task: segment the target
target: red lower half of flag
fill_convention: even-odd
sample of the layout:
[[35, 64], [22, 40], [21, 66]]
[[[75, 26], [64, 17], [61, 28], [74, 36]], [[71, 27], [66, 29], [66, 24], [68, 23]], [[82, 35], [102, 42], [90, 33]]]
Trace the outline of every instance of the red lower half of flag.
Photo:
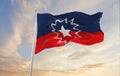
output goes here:
[[104, 37], [104, 33], [102, 32], [97, 32], [93, 33], [83, 32], [84, 31], [78, 32], [73, 31], [69, 32], [70, 36], [62, 36], [64, 35], [60, 32], [52, 32], [50, 33], [45, 35], [38, 38], [37, 37], [36, 43], [35, 54], [39, 53], [40, 52], [45, 49], [49, 48], [62, 46], [68, 43], [69, 42], [74, 42], [80, 44], [87, 45], [91, 45], [97, 43], [102, 42]]

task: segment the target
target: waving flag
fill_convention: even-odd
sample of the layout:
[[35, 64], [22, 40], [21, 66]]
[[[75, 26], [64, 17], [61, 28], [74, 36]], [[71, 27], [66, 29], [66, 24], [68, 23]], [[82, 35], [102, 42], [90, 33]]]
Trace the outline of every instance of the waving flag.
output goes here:
[[86, 14], [81, 12], [72, 12], [68, 13], [59, 15], [54, 15], [46, 13], [44, 14], [37, 14], [37, 38], [36, 43], [35, 54], [36, 54], [43, 50], [47, 48], [57, 47], [62, 46], [70, 42], [74, 42], [80, 44], [87, 45], [91, 45], [97, 43], [102, 42], [104, 38], [104, 34], [100, 28], [100, 19], [102, 15], [102, 12], [99, 12], [95, 14], [91, 15]]

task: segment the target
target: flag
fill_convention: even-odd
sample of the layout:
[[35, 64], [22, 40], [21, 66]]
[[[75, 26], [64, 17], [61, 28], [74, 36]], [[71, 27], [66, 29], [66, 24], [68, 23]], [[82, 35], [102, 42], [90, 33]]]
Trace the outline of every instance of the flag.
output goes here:
[[35, 54], [39, 53], [40, 52], [45, 49], [49, 48], [62, 46], [70, 42], [72, 42], [84, 45], [90, 45], [101, 42], [104, 40], [104, 34], [101, 29], [100, 26], [100, 19], [102, 16], [102, 12], [99, 12], [95, 14], [91, 15], [90, 15], [80, 12], [74, 11], [76, 12], [71, 12], [63, 14], [57, 15], [53, 15], [48, 13], [40, 14], [38, 12], [37, 17], [37, 37], [36, 41]]

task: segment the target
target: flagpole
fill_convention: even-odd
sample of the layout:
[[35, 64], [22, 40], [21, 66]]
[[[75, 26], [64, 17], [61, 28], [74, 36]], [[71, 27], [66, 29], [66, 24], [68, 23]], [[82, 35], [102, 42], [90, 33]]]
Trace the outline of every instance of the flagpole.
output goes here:
[[37, 10], [35, 10], [34, 19], [34, 36], [32, 46], [31, 58], [30, 67], [29, 76], [32, 76], [33, 69], [32, 71], [33, 67], [33, 64], [35, 51], [36, 39], [37, 33], [36, 29], [37, 31]]

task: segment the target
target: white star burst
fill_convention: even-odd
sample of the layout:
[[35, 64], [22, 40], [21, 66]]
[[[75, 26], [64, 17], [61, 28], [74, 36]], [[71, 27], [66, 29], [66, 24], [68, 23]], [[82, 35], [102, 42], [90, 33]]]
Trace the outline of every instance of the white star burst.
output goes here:
[[[75, 27], [81, 26], [80, 25], [73, 22], [74, 20], [74, 18], [69, 21], [68, 21], [66, 17], [64, 20], [60, 20], [58, 19], [55, 21], [56, 22], [51, 24], [52, 32], [56, 33], [56, 37], [54, 38], [59, 39], [58, 43], [60, 43], [64, 42], [66, 44], [67, 43], [66, 40], [62, 40], [62, 37], [59, 37], [59, 33], [58, 33], [55, 31], [56, 29], [53, 27], [57, 26], [57, 22], [61, 23], [65, 21], [66, 25], [68, 23], [70, 23], [71, 26], [74, 25], [73, 30], [75, 30], [79, 31], [75, 33], [79, 38], [80, 36], [79, 37], [78, 32], [80, 32], [80, 30]], [[63, 33], [64, 37], [67, 36], [72, 36], [69, 34], [70, 30], [69, 29], [65, 29], [62, 25], [61, 27], [61, 30], [57, 30], [59, 31], [62, 33]]]

